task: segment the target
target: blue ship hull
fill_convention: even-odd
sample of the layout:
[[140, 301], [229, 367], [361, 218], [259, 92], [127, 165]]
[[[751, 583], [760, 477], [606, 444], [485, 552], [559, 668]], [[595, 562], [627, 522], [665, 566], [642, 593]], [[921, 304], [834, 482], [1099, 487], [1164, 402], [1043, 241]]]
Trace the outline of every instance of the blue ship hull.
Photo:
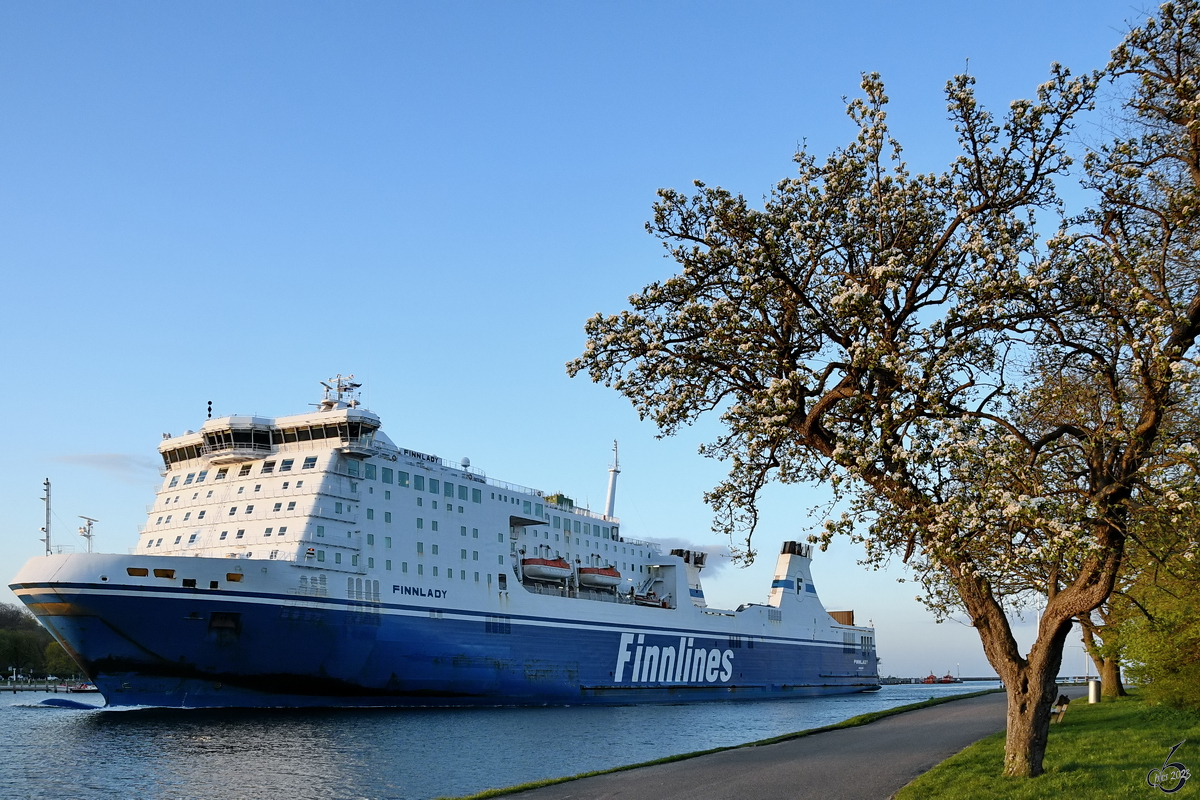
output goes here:
[[397, 603], [364, 603], [334, 598], [298, 598], [290, 595], [105, 584], [41, 582], [13, 585], [41, 621], [71, 653], [111, 705], [193, 707], [416, 706], [462, 706], [669, 703], [709, 700], [796, 697], [869, 691], [878, 688], [872, 651], [870, 674], [864, 674], [862, 653], [839, 642], [770, 635], [747, 637], [698, 628], [673, 628], [527, 615], [506, 615]]

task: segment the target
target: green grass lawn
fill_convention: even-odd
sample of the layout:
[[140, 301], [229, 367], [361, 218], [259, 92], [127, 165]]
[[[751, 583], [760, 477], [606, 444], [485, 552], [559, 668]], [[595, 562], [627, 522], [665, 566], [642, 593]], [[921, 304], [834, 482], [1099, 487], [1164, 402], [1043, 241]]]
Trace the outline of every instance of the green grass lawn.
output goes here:
[[[1106, 699], [1101, 704], [1089, 705], [1084, 698], [1072, 702], [1062, 724], [1051, 724], [1044, 774], [1034, 779], [1006, 778], [1001, 776], [1005, 738], [1002, 732], [979, 741], [912, 782], [896, 795], [897, 800], [959, 800], [1009, 798], [1020, 800], [1071, 798], [1121, 798], [1200, 797], [1200, 714], [1146, 705], [1135, 693], [1130, 698]], [[1172, 761], [1184, 764], [1194, 775], [1181, 790], [1169, 796], [1147, 785], [1147, 772], [1162, 767], [1172, 746], [1186, 739], [1186, 743], [1176, 751]]]

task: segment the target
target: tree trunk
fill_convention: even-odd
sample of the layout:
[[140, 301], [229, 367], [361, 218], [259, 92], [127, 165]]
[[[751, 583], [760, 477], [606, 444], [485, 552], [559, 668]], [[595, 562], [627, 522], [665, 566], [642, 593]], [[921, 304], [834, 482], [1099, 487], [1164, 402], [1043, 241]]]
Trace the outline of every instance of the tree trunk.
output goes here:
[[1100, 665], [1099, 673], [1102, 681], [1102, 695], [1109, 697], [1123, 697], [1128, 695], [1122, 684], [1120, 660], [1116, 658], [1105, 658]]
[[1004, 678], [1007, 694], [1007, 728], [1003, 775], [1019, 777], [1036, 777], [1044, 772], [1043, 762], [1047, 744], [1051, 707], [1056, 699], [1058, 687], [1055, 681], [1058, 668], [1049, 671], [1044, 663], [1038, 669], [1030, 662], [1013, 670], [1013, 678]]
[[1072, 613], [1063, 609], [1063, 592], [1050, 596], [1048, 606], [1039, 626], [1038, 636], [1026, 657], [1022, 657], [1003, 609], [987, 589], [986, 581], [977, 574], [964, 574], [960, 580], [960, 595], [967, 605], [989, 661], [1003, 680], [1007, 693], [1007, 727], [1003, 775], [1015, 777], [1036, 777], [1044, 772], [1043, 763], [1047, 745], [1051, 708], [1058, 694], [1056, 680], [1062, 660], [1062, 650], [1071, 627]]
[[1108, 697], [1122, 697], [1127, 695], [1121, 680], [1120, 653], [1122, 648], [1119, 646], [1117, 629], [1109, 624], [1108, 616], [1103, 607], [1098, 611], [1104, 621], [1104, 625], [1096, 625], [1090, 613], [1078, 615], [1086, 650], [1097, 669], [1097, 673], [1101, 680], [1102, 695]]

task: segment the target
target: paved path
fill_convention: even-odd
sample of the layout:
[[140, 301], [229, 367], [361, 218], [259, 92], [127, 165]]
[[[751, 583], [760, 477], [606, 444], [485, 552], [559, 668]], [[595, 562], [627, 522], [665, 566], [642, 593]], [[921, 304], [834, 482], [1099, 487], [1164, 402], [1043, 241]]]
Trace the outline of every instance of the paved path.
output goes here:
[[[825, 732], [771, 745], [740, 748], [680, 761], [606, 774], [508, 795], [515, 800], [597, 800], [610, 797], [625, 800], [805, 800], [859, 800], [888, 798], [917, 776], [976, 741], [1006, 727], [1006, 694], [996, 693], [899, 714], [862, 726]], [[1074, 700], [1087, 691], [1074, 688], [1066, 691]]]

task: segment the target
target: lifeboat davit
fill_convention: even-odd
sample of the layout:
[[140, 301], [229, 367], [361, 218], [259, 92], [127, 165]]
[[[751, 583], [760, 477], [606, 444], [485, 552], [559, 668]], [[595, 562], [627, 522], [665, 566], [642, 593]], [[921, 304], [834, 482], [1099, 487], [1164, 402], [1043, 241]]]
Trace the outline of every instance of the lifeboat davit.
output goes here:
[[554, 581], [564, 580], [571, 575], [572, 571], [570, 564], [564, 558], [545, 558], [531, 557], [521, 559], [522, 571], [524, 577], [535, 580]]
[[584, 586], [600, 588], [612, 588], [619, 585], [621, 581], [621, 574], [613, 567], [580, 567], [579, 572], [579, 583]]

